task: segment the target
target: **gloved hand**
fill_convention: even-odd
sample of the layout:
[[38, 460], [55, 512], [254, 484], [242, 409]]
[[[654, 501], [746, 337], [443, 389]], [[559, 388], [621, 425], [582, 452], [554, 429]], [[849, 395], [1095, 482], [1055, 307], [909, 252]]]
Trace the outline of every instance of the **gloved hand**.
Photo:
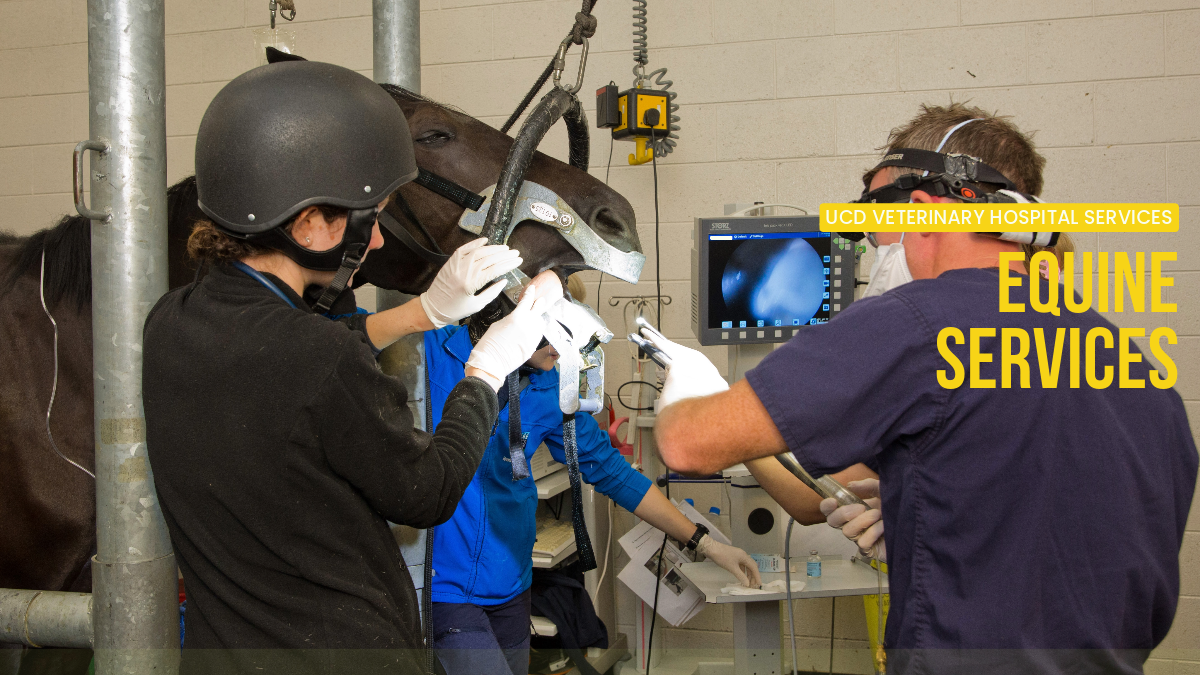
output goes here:
[[884, 538], [884, 524], [882, 518], [879, 479], [864, 479], [848, 483], [846, 487], [865, 501], [870, 508], [866, 509], [858, 504], [842, 506], [833, 498], [824, 499], [820, 504], [821, 511], [827, 518], [827, 522], [830, 526], [841, 530], [846, 537], [857, 544], [861, 552], [881, 562], [886, 562], [886, 550]]
[[518, 267], [522, 262], [519, 252], [504, 245], [485, 245], [487, 240], [481, 237], [458, 248], [441, 268], [428, 290], [420, 295], [421, 305], [434, 327], [441, 328], [477, 312], [498, 296], [505, 286], [504, 280], [498, 281], [476, 295], [487, 283]]
[[[466, 365], [483, 371], [494, 379], [493, 387], [497, 389], [509, 373], [515, 370], [532, 356], [544, 333], [544, 321], [542, 315], [555, 299], [553, 289], [539, 294], [537, 286], [530, 286], [511, 313], [490, 326], [473, 349]], [[561, 286], [557, 292], [561, 298]]]
[[658, 398], [660, 409], [682, 399], [705, 396], [729, 390], [728, 384], [709, 360], [699, 351], [685, 347], [664, 338], [656, 338], [652, 333], [644, 332], [643, 337], [662, 350], [671, 358], [671, 364], [667, 369], [662, 391]]
[[761, 586], [761, 580], [756, 562], [742, 549], [716, 541], [710, 535], [706, 534], [698, 542], [696, 550], [735, 576], [741, 585], [751, 588], [757, 588]]

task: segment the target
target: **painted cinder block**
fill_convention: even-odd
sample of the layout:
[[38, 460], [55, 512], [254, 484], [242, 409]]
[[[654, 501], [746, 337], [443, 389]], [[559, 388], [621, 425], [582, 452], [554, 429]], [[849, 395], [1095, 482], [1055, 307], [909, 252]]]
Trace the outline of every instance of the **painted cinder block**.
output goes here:
[[528, 90], [549, 60], [545, 59], [529, 59], [429, 66], [422, 69], [422, 94], [444, 103], [456, 106], [471, 116], [508, 116]]
[[1165, 41], [1166, 75], [1200, 74], [1200, 11], [1172, 13], [1165, 21]]
[[1031, 82], [1060, 82], [1158, 76], [1164, 73], [1163, 15], [1138, 15], [1134, 16], [1057, 21], [1028, 25], [1028, 67]]
[[716, 0], [714, 7], [715, 38], [717, 42], [734, 42], [771, 39], [781, 39], [830, 35], [834, 33], [834, 0]]
[[[891, 130], [904, 124], [919, 113], [921, 104], [944, 105], [957, 101], [1007, 116], [1025, 133], [1034, 133], [1034, 144], [1039, 148], [1087, 145], [1092, 143], [1093, 84], [1073, 84], [943, 91], [839, 97], [837, 101], [837, 154], [851, 155], [872, 153], [885, 143]], [[1063, 124], [1063, 120], [1070, 120], [1071, 124]]]
[[34, 95], [76, 93], [88, 91], [88, 60], [86, 43], [33, 48], [28, 50], [27, 70], [22, 75], [28, 81], [27, 94]]
[[0, 148], [0, 196], [7, 196], [28, 195], [32, 193], [30, 172], [33, 167], [31, 149], [27, 147], [13, 147], [9, 148]]
[[27, 148], [29, 163], [24, 170], [33, 194], [49, 194], [69, 192], [73, 190], [72, 184], [74, 143], [33, 146]]
[[[246, 9], [245, 0], [206, 0], [202, 2], [191, 0], [165, 0], [165, 27], [167, 35], [173, 34], [209, 31], [243, 27]], [[253, 2], [262, 8], [262, 20], [253, 25], [269, 25], [269, 12], [266, 3]]]
[[859, 198], [863, 188], [861, 178], [864, 172], [878, 162], [878, 155], [841, 158], [824, 158], [777, 163], [778, 196], [779, 202], [799, 205], [808, 209], [815, 214], [822, 203], [845, 203]]
[[[276, 27], [315, 21], [323, 21], [340, 17], [343, 0], [304, 0], [302, 4], [297, 2], [297, 11], [293, 22], [288, 22], [277, 15]], [[270, 19], [269, 2], [262, 2], [258, 0], [244, 1], [243, 19], [240, 25], [255, 28], [261, 27], [269, 29]]]
[[774, 46], [768, 42], [710, 45], [687, 48], [666, 49], [656, 52], [651, 59], [652, 68], [669, 67], [668, 79], [675, 81], [672, 89], [680, 93], [680, 100], [690, 103], [703, 103], [760, 100], [774, 97], [774, 85], [772, 76], [774, 60]]
[[4, 212], [3, 230], [19, 236], [27, 236], [54, 225], [65, 215], [75, 213], [71, 193], [48, 195], [26, 195], [6, 197], [0, 197], [0, 212]]
[[1200, 104], [1200, 76], [1175, 78], [1097, 83], [1095, 123], [1096, 127], [1096, 143], [1101, 144], [1130, 143], [1155, 143], [1159, 142], [1200, 140], [1200, 122], [1193, 113]]
[[1166, 202], [1166, 171], [1165, 150], [1164, 146], [1110, 146], [1112, 147], [1054, 148], [1042, 150], [1047, 162], [1044, 172], [1046, 186], [1042, 195], [1047, 201], [1096, 203], [1117, 202]]
[[252, 30], [243, 28], [233, 30], [205, 33], [200, 35], [200, 61], [197, 65], [203, 69], [203, 82], [228, 82], [239, 75], [260, 65], [260, 59], [255, 47]]
[[[17, 143], [0, 141], [0, 145], [35, 145], [59, 143], [75, 143], [86, 138], [88, 133], [88, 95], [83, 93], [31, 97], [23, 99], [24, 105], [20, 107], [22, 119], [15, 120], [18, 130]], [[0, 118], [7, 122], [13, 118], [0, 114]], [[0, 131], [0, 139], [8, 135]]]
[[812, 38], [776, 42], [777, 74], [777, 97], [788, 98], [893, 91], [898, 90], [899, 66], [895, 33]]
[[168, 185], [172, 185], [186, 177], [194, 174], [195, 150], [195, 136], [176, 136], [167, 138], [167, 179]]
[[941, 29], [902, 33], [897, 36], [897, 52], [902, 55], [937, 54], [948, 45], [970, 45], [969, 49], [957, 50], [943, 59], [931, 59], [919, 68], [900, 68], [900, 89], [907, 90], [1002, 86], [1026, 83], [1027, 79], [1026, 30], [1025, 25]]
[[208, 34], [202, 33], [188, 33], [186, 34], [168, 35], [165, 39], [165, 80], [167, 85], [202, 83], [205, 77], [205, 67], [198, 57], [202, 52], [202, 46]]
[[1176, 272], [1172, 274], [1174, 281], [1174, 286], [1168, 289], [1166, 294], [1169, 301], [1177, 304], [1178, 311], [1170, 318], [1170, 325], [1179, 335], [1200, 336], [1200, 272]]
[[[691, 234], [694, 227], [692, 222], [684, 223], [660, 223], [659, 239], [662, 246], [662, 280], [687, 281], [691, 277], [690, 252], [692, 247]], [[646, 256], [646, 261], [642, 271], [642, 279], [654, 279], [656, 274], [656, 263], [653, 212], [651, 211], [636, 225], [643, 251]]]
[[308, 59], [329, 62], [355, 70], [367, 70], [373, 67], [372, 27], [370, 17], [360, 17], [327, 21], [317, 23], [299, 24], [293, 25], [296, 35], [296, 53]]
[[24, 96], [29, 94], [31, 84], [29, 74], [31, 69], [30, 58], [32, 50], [25, 48], [15, 49], [0, 50], [0, 98], [6, 98]]
[[423, 65], [483, 61], [493, 59], [493, 18], [495, 10], [489, 6], [421, 13], [421, 60]]
[[[372, 0], [341, 0], [339, 6], [339, 16], [344, 18], [349, 17], [368, 16], [372, 15], [373, 7]], [[440, 4], [439, 0], [422, 0], [421, 5], [422, 11], [429, 10], [435, 10], [440, 8]]]
[[4, 27], [4, 49], [17, 49], [87, 42], [87, 3], [76, 0], [9, 0], [0, 3], [0, 27]]
[[905, 0], [835, 0], [836, 32], [840, 34], [872, 32], [888, 32], [950, 26], [958, 25], [958, 0], [930, 0], [922, 2], [912, 2]]
[[[1178, 369], [1178, 381], [1174, 387], [1182, 398], [1192, 400], [1200, 399], [1200, 337], [1179, 336], [1177, 345], [1164, 344], [1164, 349], [1171, 357]], [[1200, 606], [1198, 606], [1196, 620], [1197, 631], [1194, 635], [1200, 636]]]
[[963, 25], [1004, 23], [1016, 21], [1037, 21], [1054, 19], [1092, 16], [1092, 0], [1057, 0], [1053, 2], [1046, 2], [1042, 0], [960, 0], [961, 16]]
[[836, 154], [835, 101], [831, 99], [793, 99], [761, 102], [721, 105], [716, 108], [717, 122], [717, 159], [722, 161], [733, 160], [747, 160], [826, 156]]
[[1096, 15], [1142, 13], [1200, 8], [1200, 1], [1194, 0], [1139, 0], [1133, 3], [1126, 0], [1095, 0], [1094, 9]]
[[[660, 215], [661, 222], [689, 222], [696, 217], [718, 216], [723, 214], [723, 204], [750, 201], [772, 201], [775, 196], [775, 168], [773, 164], [761, 162], [736, 162], [705, 164], [675, 165], [665, 162], [658, 166]], [[610, 185], [627, 198], [637, 211], [641, 223], [653, 218], [653, 188], [649, 166], [614, 168]]]
[[208, 83], [168, 86], [166, 98], [166, 133], [168, 137], [179, 136], [196, 136], [203, 115], [209, 104], [225, 83]]
[[946, 105], [953, 99], [962, 100], [958, 93], [936, 92], [916, 92], [912, 93], [894, 93], [839, 97], [833, 99], [836, 103], [836, 146], [838, 155], [873, 155], [879, 153], [879, 148], [886, 143], [889, 132], [917, 115], [923, 103]]

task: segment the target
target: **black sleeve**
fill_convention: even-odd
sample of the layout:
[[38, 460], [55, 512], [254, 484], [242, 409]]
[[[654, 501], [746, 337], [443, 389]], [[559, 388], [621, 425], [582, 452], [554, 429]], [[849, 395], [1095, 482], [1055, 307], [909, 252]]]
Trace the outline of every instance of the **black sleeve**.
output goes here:
[[372, 507], [392, 522], [425, 529], [449, 520], [478, 467], [498, 414], [498, 399], [490, 386], [479, 378], [467, 377], [458, 383], [449, 395], [440, 424], [432, 435], [415, 429], [407, 400], [407, 391], [399, 379], [385, 374], [379, 369], [364, 342], [352, 339], [345, 345], [340, 358], [316, 403], [320, 440], [331, 468], [360, 491]]

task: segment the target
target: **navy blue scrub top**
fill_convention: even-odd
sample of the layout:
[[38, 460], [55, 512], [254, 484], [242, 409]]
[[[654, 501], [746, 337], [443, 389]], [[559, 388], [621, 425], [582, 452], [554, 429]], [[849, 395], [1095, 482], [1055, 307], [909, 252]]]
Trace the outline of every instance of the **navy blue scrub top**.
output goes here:
[[[824, 474], [875, 458], [879, 463], [892, 604], [884, 642], [890, 650], [1137, 650], [1141, 655], [1164, 639], [1175, 613], [1179, 590], [1178, 555], [1197, 476], [1197, 452], [1179, 394], [1151, 386], [1146, 361], [1130, 366], [1130, 376], [1147, 380], [1145, 389], [1089, 388], [1069, 389], [1070, 343], [1065, 344], [1057, 389], [1041, 389], [1034, 328], [1044, 328], [1052, 345], [1056, 328], [1081, 328], [1081, 341], [1091, 327], [1106, 326], [1117, 337], [1118, 329], [1092, 310], [1081, 314], [998, 313], [998, 269], [949, 270], [936, 279], [915, 281], [876, 297], [856, 302], [828, 324], [804, 329], [746, 376], [801, 465]], [[970, 327], [1013, 327], [1028, 330], [1032, 389], [1000, 388], [1000, 337], [982, 339], [981, 350], [996, 356], [981, 366], [981, 377], [995, 379], [998, 389], [941, 388], [935, 372], [949, 367], [936, 349], [937, 334], [945, 326], [959, 327], [968, 340], [952, 348], [967, 369]], [[1119, 366], [1116, 340], [1111, 349], [1097, 349], [1097, 367]], [[1011, 291], [1013, 301], [1028, 303], [1028, 279]], [[1130, 664], [1109, 663], [1098, 667], [1129, 671]]]

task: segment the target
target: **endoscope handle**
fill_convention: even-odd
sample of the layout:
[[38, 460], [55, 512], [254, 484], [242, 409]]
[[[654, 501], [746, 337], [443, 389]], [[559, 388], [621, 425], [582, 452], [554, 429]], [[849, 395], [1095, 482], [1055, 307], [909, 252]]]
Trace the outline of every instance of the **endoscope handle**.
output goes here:
[[822, 499], [833, 498], [842, 506], [857, 504], [863, 505], [867, 509], [871, 508], [866, 502], [828, 475], [815, 479], [802, 467], [791, 452], [786, 452], [775, 455], [776, 459], [796, 477], [820, 495]]
[[628, 340], [638, 346], [650, 359], [663, 368], [669, 368], [672, 361], [669, 355], [641, 336], [635, 333], [631, 333], [627, 337]]

